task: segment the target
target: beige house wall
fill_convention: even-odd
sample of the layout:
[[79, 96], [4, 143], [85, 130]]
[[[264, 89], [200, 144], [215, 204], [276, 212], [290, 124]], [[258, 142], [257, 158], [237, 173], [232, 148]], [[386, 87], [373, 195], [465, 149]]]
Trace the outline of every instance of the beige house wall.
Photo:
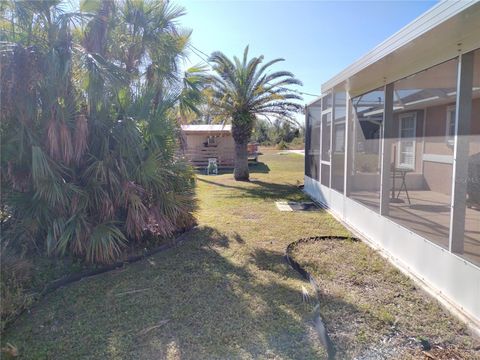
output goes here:
[[[423, 152], [417, 152], [417, 161], [421, 159], [422, 154], [429, 154], [453, 156], [453, 147], [447, 142], [447, 108], [455, 103], [427, 108], [425, 131], [425, 147]], [[452, 180], [452, 165], [448, 164], [429, 161], [423, 161], [423, 174], [427, 188], [432, 191], [443, 193], [449, 195], [451, 194]], [[480, 152], [480, 98], [473, 99], [472, 108], [471, 132], [470, 141], [470, 156]]]

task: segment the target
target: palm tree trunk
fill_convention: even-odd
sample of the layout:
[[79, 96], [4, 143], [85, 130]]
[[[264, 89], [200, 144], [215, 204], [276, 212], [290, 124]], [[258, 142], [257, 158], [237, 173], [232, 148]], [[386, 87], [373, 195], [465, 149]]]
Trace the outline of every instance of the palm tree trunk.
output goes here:
[[248, 155], [248, 151], [247, 146], [248, 142], [239, 142], [235, 141], [235, 161], [234, 176], [235, 180], [240, 181], [249, 181]]
[[251, 136], [255, 117], [247, 113], [240, 112], [234, 115], [232, 121], [232, 133], [235, 143], [235, 159], [234, 178], [238, 181], [249, 181], [248, 156], [248, 147], [247, 149], [248, 142]]

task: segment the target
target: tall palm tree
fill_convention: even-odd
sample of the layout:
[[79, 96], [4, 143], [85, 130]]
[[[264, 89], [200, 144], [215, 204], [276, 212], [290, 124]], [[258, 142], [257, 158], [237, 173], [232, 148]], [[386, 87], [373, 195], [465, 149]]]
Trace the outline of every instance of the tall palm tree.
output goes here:
[[281, 117], [291, 119], [295, 113], [301, 111], [302, 107], [296, 100], [303, 99], [298, 94], [289, 88], [292, 85], [303, 85], [291, 72], [286, 71], [266, 72], [270, 67], [285, 59], [274, 59], [261, 66], [264, 59], [263, 55], [248, 59], [248, 45], [244, 51], [242, 62], [236, 57], [231, 60], [221, 52], [213, 52], [209, 60], [213, 65], [214, 73], [211, 77], [213, 106], [224, 116], [228, 117], [232, 125], [232, 134], [235, 141], [235, 161], [234, 178], [238, 181], [249, 181], [247, 145], [252, 133], [255, 122], [258, 117], [273, 118]]

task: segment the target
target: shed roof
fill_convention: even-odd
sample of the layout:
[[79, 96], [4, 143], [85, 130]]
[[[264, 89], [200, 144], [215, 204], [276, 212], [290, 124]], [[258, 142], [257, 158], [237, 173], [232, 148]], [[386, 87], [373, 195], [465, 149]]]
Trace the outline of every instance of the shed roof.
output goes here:
[[213, 124], [197, 124], [195, 125], [191, 124], [189, 125], [181, 125], [181, 127], [182, 131], [191, 133], [195, 132], [218, 133], [222, 133], [231, 132], [231, 125]]

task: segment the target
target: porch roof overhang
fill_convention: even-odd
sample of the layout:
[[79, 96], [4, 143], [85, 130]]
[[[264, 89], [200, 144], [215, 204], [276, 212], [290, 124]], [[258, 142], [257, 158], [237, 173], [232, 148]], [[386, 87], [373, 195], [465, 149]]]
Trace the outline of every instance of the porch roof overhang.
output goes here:
[[335, 88], [340, 88], [349, 91], [351, 96], [356, 96], [405, 77], [480, 47], [480, 0], [460, 1], [450, 1], [446, 0], [439, 3], [376, 47], [368, 53], [322, 85], [322, 94], [325, 94]]

